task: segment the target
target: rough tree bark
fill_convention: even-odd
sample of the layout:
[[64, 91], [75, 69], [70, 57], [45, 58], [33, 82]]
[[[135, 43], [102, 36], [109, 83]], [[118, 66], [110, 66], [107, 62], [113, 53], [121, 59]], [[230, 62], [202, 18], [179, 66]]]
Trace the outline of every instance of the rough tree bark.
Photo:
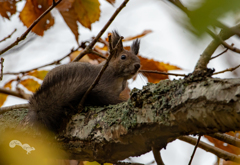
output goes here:
[[[121, 104], [102, 107], [85, 107], [85, 112], [74, 115], [67, 125], [66, 132], [58, 135], [57, 140], [60, 145], [68, 154], [68, 159], [73, 159], [94, 161], [103, 162], [115, 162], [126, 158], [130, 156], [138, 156], [151, 150], [151, 146], [161, 149], [165, 147], [170, 142], [182, 135], [199, 134], [209, 134], [217, 132], [225, 132], [229, 131], [240, 130], [240, 79], [221, 79], [201, 76], [201, 75], [195, 76], [191, 75], [184, 79], [169, 81], [171, 80], [164, 80], [157, 84], [149, 84], [141, 90], [134, 89], [131, 94], [129, 101]], [[3, 115], [0, 119], [0, 123], [8, 123], [12, 124], [9, 119], [10, 112]], [[26, 113], [25, 109], [14, 118], [21, 120]]]

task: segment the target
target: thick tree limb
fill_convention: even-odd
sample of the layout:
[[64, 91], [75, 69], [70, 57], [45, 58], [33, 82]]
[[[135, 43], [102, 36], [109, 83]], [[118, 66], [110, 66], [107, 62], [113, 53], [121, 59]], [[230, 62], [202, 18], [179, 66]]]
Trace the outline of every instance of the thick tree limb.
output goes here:
[[141, 90], [134, 89], [131, 94], [130, 101], [116, 105], [112, 105], [104, 107], [85, 107], [83, 113], [74, 115], [67, 125], [66, 132], [58, 136], [58, 141], [61, 147], [69, 154], [67, 158], [70, 159], [85, 160], [103, 162], [115, 162], [126, 158], [130, 156], [138, 156], [151, 150], [152, 143], [158, 149], [164, 148], [170, 142], [183, 135], [196, 134], [210, 134], [218, 132], [224, 132], [236, 130], [240, 130], [240, 79], [223, 79], [196, 77], [191, 76], [183, 80], [164, 80], [157, 84], [150, 84], [146, 86]]

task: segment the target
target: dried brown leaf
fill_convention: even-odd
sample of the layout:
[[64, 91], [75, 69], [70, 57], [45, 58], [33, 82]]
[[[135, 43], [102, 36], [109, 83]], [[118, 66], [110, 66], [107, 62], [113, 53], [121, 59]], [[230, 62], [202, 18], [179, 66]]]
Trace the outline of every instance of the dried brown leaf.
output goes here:
[[10, 20], [10, 17], [14, 14], [16, 13], [16, 0], [1, 0], [0, 3], [0, 14], [1, 16]]

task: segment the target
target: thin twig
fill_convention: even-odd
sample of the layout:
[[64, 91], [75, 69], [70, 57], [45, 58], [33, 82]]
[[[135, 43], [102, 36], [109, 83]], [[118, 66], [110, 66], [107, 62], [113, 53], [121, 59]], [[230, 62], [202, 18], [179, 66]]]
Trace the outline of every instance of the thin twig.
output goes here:
[[25, 97], [21, 95], [21, 94], [15, 91], [9, 90], [4, 88], [0, 88], [0, 93], [1, 93], [5, 94], [10, 95], [24, 99], [25, 99]]
[[229, 71], [231, 72], [235, 70], [240, 67], [240, 65], [237, 66], [233, 68], [229, 68], [222, 71], [216, 72], [212, 74], [214, 75], [222, 73]]
[[240, 49], [239, 49], [228, 44], [224, 41], [221, 39], [222, 38], [212, 32], [212, 31], [208, 29], [206, 30], [208, 34], [209, 33], [215, 40], [219, 40], [223, 46], [229, 49], [234, 52], [239, 53], [240, 53]]
[[125, 7], [129, 0], [124, 0], [124, 2], [119, 6], [111, 17], [105, 25], [94, 39], [84, 50], [84, 51], [81, 52], [73, 61], [73, 62], [77, 62], [78, 61], [92, 49], [95, 44], [103, 34], [109, 26], [113, 21], [118, 14], [123, 8], [124, 7]]
[[[114, 54], [112, 49], [111, 46], [109, 46], [110, 50], [110, 54], [106, 62], [102, 68], [98, 75], [92, 84], [85, 93], [82, 98], [79, 104], [78, 108], [81, 110], [82, 110], [83, 106], [88, 94], [89, 94], [92, 89], [96, 86], [100, 79], [107, 67], [109, 63], [109, 62], [113, 56]], [[116, 46], [117, 47], [121, 41], [123, 37], [120, 37], [120, 38]], [[111, 36], [109, 36], [109, 43], [112, 43], [111, 42]], [[110, 44], [108, 44], [110, 45], [112, 44]]]
[[27, 104], [20, 104], [11, 106], [1, 107], [0, 110], [0, 115], [6, 112], [10, 111], [14, 109], [26, 108], [30, 107], [29, 106], [28, 102]]
[[88, 52], [96, 55], [104, 59], [106, 59], [108, 58], [99, 53], [93, 50], [91, 50]]
[[211, 59], [209, 60], [211, 60], [220, 56], [228, 51], [228, 49], [227, 47], [224, 51], [213, 57], [211, 57]]
[[180, 76], [187, 76], [184, 74], [180, 74], [170, 73], [157, 71], [149, 70], [141, 70], [138, 72], [147, 73], [151, 73], [162, 74], [167, 75]]
[[238, 147], [240, 147], [240, 139], [227, 134], [215, 133], [210, 135], [208, 136], [210, 136], [217, 139], [225, 142], [231, 145]]
[[1, 69], [0, 82], [3, 78], [3, 66], [4, 58], [1, 58], [0, 65], [1, 65]]
[[35, 68], [24, 71], [16, 72], [8, 72], [2, 74], [6, 75], [13, 75], [24, 74], [32, 71], [35, 70], [46, 67], [47, 66], [55, 65], [60, 64], [61, 61], [70, 56], [73, 52], [78, 50], [79, 48], [79, 47], [75, 49], [72, 49], [68, 54], [61, 58], [53, 62], [46, 64], [45, 64], [41, 66], [39, 66]]
[[[228, 152], [218, 148], [210, 145], [204, 142], [200, 141], [198, 145], [198, 147], [206, 151], [214, 154], [220, 158], [227, 160], [228, 160], [239, 163], [240, 161], [240, 156], [238, 156], [234, 154]], [[182, 136], [177, 139], [184, 141], [193, 145], [195, 145], [197, 141], [198, 140], [192, 137], [186, 136]]]
[[155, 160], [157, 164], [158, 165], [164, 165], [164, 164], [162, 160], [160, 150], [154, 147], [151, 147]]
[[15, 30], [9, 35], [1, 40], [0, 41], [1, 42], [2, 42], [9, 38], [15, 33], [17, 29], [13, 29]]
[[199, 135], [197, 142], [195, 146], [192, 154], [189, 162], [188, 165], [191, 165], [192, 161], [194, 156], [199, 143], [202, 135]]
[[53, 1], [53, 4], [43, 13], [34, 21], [31, 25], [21, 36], [16, 39], [16, 41], [4, 49], [0, 51], [0, 55], [1, 55], [10, 49], [18, 44], [21, 40], [25, 39], [28, 34], [37, 23], [47, 14], [57, 5], [63, 0], [58, 0], [58, 2]]

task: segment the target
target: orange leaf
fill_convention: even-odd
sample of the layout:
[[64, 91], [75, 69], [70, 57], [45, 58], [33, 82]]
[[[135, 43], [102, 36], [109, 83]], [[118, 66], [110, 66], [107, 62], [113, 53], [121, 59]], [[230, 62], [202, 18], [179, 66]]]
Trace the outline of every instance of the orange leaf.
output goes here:
[[20, 82], [20, 84], [21, 84], [30, 91], [33, 92], [35, 92], [40, 86], [40, 84], [36, 81], [32, 79], [27, 79]]
[[[159, 62], [152, 60], [154, 59], [149, 59], [139, 56], [141, 63], [141, 70], [151, 70], [156, 71], [167, 72], [169, 70], [177, 70], [182, 69], [178, 67], [173, 65], [167, 64], [163, 62]], [[168, 79], [168, 77], [167, 75], [151, 73], [142, 73], [143, 75], [147, 77], [149, 82], [153, 83], [157, 83], [161, 80]]]
[[75, 0], [63, 0], [63, 1], [59, 3], [56, 7], [59, 11], [69, 11], [67, 10], [71, 8], [73, 3]]
[[130, 41], [135, 39], [140, 38], [152, 32], [152, 30], [145, 30], [140, 34], [135, 36], [129, 37], [124, 38], [123, 41]]
[[91, 29], [91, 24], [99, 20], [100, 14], [100, 4], [98, 0], [75, 0], [75, 2], [73, 4], [74, 9], [77, 14], [78, 20], [84, 27]]
[[16, 13], [16, 1], [14, 0], [4, 0], [0, 1], [0, 15], [3, 15], [1, 16], [10, 20], [10, 17], [14, 14]]
[[72, 8], [71, 8], [67, 11], [60, 11], [60, 13], [62, 16], [64, 20], [74, 35], [77, 42], [78, 44], [78, 38], [79, 34], [78, 31], [77, 16], [74, 9]]
[[36, 70], [33, 71], [28, 73], [27, 75], [33, 76], [39, 79], [43, 80], [45, 76], [46, 76], [49, 71], [45, 70], [40, 70], [42, 71]]
[[[27, 0], [25, 5], [19, 16], [21, 21], [22, 21], [25, 26], [29, 27], [43, 12], [47, 10], [47, 9], [50, 5], [49, 0], [37, 0], [33, 1], [31, 0]], [[43, 36], [45, 30], [49, 29], [54, 23], [54, 19], [50, 13], [48, 13], [48, 14], [44, 16], [32, 30], [32, 31], [38, 35]]]
[[3, 105], [6, 100], [8, 95], [0, 93], [0, 107]]
[[105, 0], [108, 2], [113, 5], [115, 2], [115, 0]]

